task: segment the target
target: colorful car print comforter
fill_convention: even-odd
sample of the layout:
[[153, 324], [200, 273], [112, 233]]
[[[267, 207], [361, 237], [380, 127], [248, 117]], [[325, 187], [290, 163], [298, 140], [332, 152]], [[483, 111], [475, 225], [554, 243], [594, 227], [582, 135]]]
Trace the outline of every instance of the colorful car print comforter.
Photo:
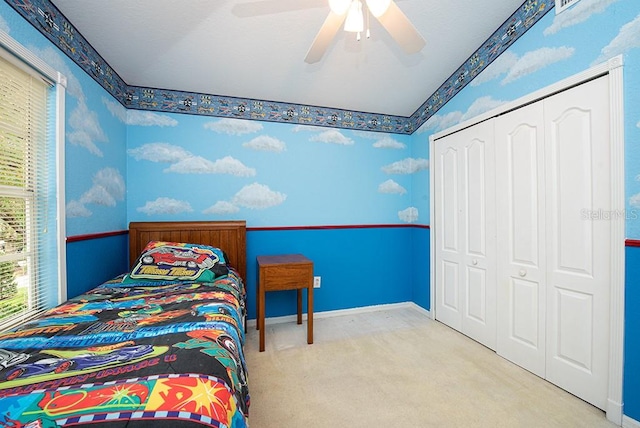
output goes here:
[[0, 333], [0, 427], [51, 427], [88, 424], [112, 427], [173, 427], [204, 426], [241, 428], [247, 426], [249, 401], [246, 366], [243, 353], [245, 312], [243, 283], [233, 269], [227, 275], [211, 282], [168, 281], [157, 284], [123, 282], [118, 277], [47, 312], [43, 316], [12, 331]]

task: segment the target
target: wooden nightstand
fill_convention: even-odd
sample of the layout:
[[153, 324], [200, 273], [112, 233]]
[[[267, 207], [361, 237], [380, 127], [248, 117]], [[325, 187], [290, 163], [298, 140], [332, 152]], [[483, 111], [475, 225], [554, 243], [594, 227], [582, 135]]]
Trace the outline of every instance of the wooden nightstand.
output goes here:
[[257, 256], [258, 287], [256, 287], [257, 327], [260, 332], [260, 340], [259, 351], [264, 351], [265, 347], [265, 293], [269, 291], [290, 290], [297, 289], [297, 324], [302, 324], [302, 289], [307, 288], [307, 307], [308, 311], [307, 340], [308, 345], [313, 343], [313, 262], [301, 254]]

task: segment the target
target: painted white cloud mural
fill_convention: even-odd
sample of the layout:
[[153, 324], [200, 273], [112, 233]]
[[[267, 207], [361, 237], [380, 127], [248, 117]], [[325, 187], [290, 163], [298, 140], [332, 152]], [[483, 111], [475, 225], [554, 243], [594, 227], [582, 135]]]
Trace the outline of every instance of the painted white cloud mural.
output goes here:
[[186, 212], [192, 212], [193, 210], [188, 202], [165, 197], [160, 197], [153, 201], [147, 201], [143, 207], [138, 207], [137, 211], [144, 213], [150, 216], [152, 215], [165, 214], [178, 214]]
[[470, 83], [471, 86], [478, 86], [484, 83], [497, 79], [508, 72], [518, 61], [518, 55], [509, 50], [503, 53], [490, 64], [476, 77]]
[[405, 149], [406, 145], [402, 143], [395, 139], [393, 134], [384, 133], [358, 130], [354, 130], [352, 134], [358, 137], [375, 141], [373, 145], [374, 148], [391, 149]]
[[259, 210], [265, 209], [282, 204], [286, 200], [287, 195], [270, 189], [267, 185], [261, 184], [256, 182], [245, 186], [233, 196], [232, 201], [218, 201], [212, 206], [204, 210], [203, 213], [208, 214], [233, 214], [239, 212], [241, 207]]
[[149, 143], [137, 148], [128, 150], [128, 154], [132, 156], [137, 160], [147, 160], [152, 162], [167, 163], [172, 164], [163, 171], [184, 174], [226, 174], [243, 177], [256, 176], [256, 169], [245, 166], [241, 161], [229, 156], [213, 161], [194, 155], [181, 147], [172, 145], [167, 143]]
[[461, 117], [461, 121], [465, 121], [486, 112], [494, 109], [506, 103], [506, 101], [493, 99], [491, 96], [484, 96], [480, 97], [473, 102], [469, 108]]
[[202, 157], [191, 155], [171, 165], [163, 171], [184, 174], [225, 174], [243, 177], [255, 176], [257, 171], [253, 168], [246, 167], [241, 161], [229, 156], [219, 159], [213, 162]]
[[465, 121], [486, 112], [494, 109], [507, 102], [503, 100], [496, 100], [489, 96], [483, 96], [474, 101], [466, 112], [455, 111], [442, 115], [436, 114], [429, 118], [418, 131], [420, 133], [426, 132], [427, 130], [440, 131]]
[[575, 48], [563, 46], [561, 47], [545, 47], [528, 52], [521, 56], [509, 51], [505, 52], [492, 63], [471, 82], [471, 86], [478, 86], [482, 84], [499, 78], [505, 75], [501, 82], [502, 85], [506, 85], [557, 62], [569, 59], [575, 52]]
[[10, 34], [10, 28], [9, 26], [3, 17], [0, 14], [0, 30], [1, 30], [8, 34], [9, 32]]
[[588, 20], [591, 15], [604, 12], [610, 5], [618, 1], [619, 0], [582, 0], [574, 6], [555, 16], [553, 23], [542, 32], [546, 36], [551, 35], [556, 33], [563, 29], [579, 24]]
[[203, 211], [204, 214], [233, 214], [239, 212], [240, 208], [232, 203], [225, 201], [219, 201], [212, 206], [208, 208]]
[[422, 133], [431, 130], [438, 131], [443, 130], [460, 123], [463, 113], [459, 111], [454, 111], [443, 115], [441, 114], [435, 114], [432, 116], [419, 128], [418, 133]]
[[125, 182], [123, 177], [117, 169], [107, 167], [100, 170], [94, 175], [92, 179], [93, 185], [90, 189], [83, 193], [77, 201], [72, 200], [67, 203], [66, 208], [66, 215], [71, 218], [76, 217], [89, 217], [93, 213], [85, 206], [90, 204], [103, 206], [114, 207], [118, 201], [124, 201], [125, 193]]
[[127, 152], [137, 160], [146, 160], [154, 162], [161, 162], [170, 163], [177, 162], [186, 157], [191, 156], [191, 153], [181, 147], [162, 142], [160, 143], [149, 143], [134, 149], [129, 149]]
[[178, 125], [178, 121], [169, 116], [148, 111], [134, 110], [127, 110], [126, 121], [127, 125], [144, 126], [156, 126], [163, 127], [167, 126], [174, 127]]
[[125, 194], [125, 184], [124, 179], [118, 170], [111, 168], [105, 168], [98, 171], [93, 178], [93, 187], [80, 198], [80, 202], [109, 206], [115, 206], [117, 201], [123, 201]]
[[106, 97], [102, 97], [102, 102], [110, 113], [115, 117], [121, 121], [122, 123], [126, 123], [127, 117], [127, 109], [123, 105], [116, 101], [112, 99]]
[[[629, 198], [629, 205], [633, 208], [640, 208], [640, 193], [636, 193]], [[636, 175], [635, 180], [636, 181], [640, 182], [640, 174]], [[637, 125], [637, 127], [640, 127], [640, 121]]]
[[69, 129], [67, 133], [67, 141], [71, 144], [86, 148], [90, 153], [103, 158], [103, 153], [96, 143], [104, 143], [108, 141], [106, 135], [100, 125], [97, 112], [89, 110], [84, 100], [79, 100], [76, 108], [71, 113], [68, 123]]
[[417, 208], [413, 207], [410, 207], [406, 209], [398, 212], [398, 216], [400, 220], [405, 222], [408, 223], [413, 223], [417, 221], [419, 216], [419, 213]]
[[263, 125], [256, 121], [253, 121], [241, 119], [234, 119], [224, 118], [219, 120], [205, 123], [204, 128], [218, 133], [238, 136], [253, 133], [257, 133], [263, 129]]
[[327, 128], [319, 126], [313, 125], [296, 125], [292, 127], [291, 132], [297, 133], [300, 132], [321, 132], [327, 129]]
[[378, 192], [386, 194], [404, 194], [408, 191], [402, 186], [393, 180], [390, 179], [382, 183], [378, 187]]
[[347, 145], [353, 145], [354, 143], [353, 139], [345, 136], [338, 130], [330, 129], [332, 130], [326, 130], [320, 133], [309, 138], [309, 141], [316, 142], [326, 143], [330, 144]]
[[390, 136], [385, 136], [377, 140], [373, 145], [374, 148], [391, 149], [402, 149], [406, 148], [406, 145], [396, 140]]
[[268, 186], [257, 183], [253, 183], [242, 188], [233, 198], [233, 204], [243, 207], [253, 209], [263, 209], [282, 204], [286, 199], [286, 194], [271, 190]]
[[92, 215], [92, 212], [84, 206], [81, 202], [72, 200], [66, 204], [66, 218], [89, 217]]
[[533, 73], [554, 63], [570, 58], [575, 52], [575, 48], [563, 46], [555, 48], [545, 47], [532, 51], [528, 52], [518, 59], [518, 60], [509, 70], [506, 76], [501, 82], [502, 86], [511, 83], [525, 76]]
[[412, 158], [406, 158], [406, 159], [396, 162], [386, 166], [382, 167], [383, 172], [390, 174], [412, 174], [429, 168], [429, 162], [427, 159], [419, 158], [416, 159]]
[[247, 142], [243, 143], [243, 147], [258, 151], [277, 152], [281, 152], [286, 151], [286, 144], [282, 141], [276, 138], [265, 135], [254, 138]]
[[621, 27], [621, 28], [618, 34], [608, 45], [603, 48], [599, 57], [594, 62], [594, 64], [603, 62], [630, 49], [640, 47], [640, 14], [635, 19]]
[[163, 127], [167, 126], [174, 127], [178, 125], [178, 121], [167, 115], [161, 114], [155, 112], [136, 110], [129, 110], [116, 101], [103, 96], [102, 101], [112, 115], [128, 125], [141, 126], [156, 126]]

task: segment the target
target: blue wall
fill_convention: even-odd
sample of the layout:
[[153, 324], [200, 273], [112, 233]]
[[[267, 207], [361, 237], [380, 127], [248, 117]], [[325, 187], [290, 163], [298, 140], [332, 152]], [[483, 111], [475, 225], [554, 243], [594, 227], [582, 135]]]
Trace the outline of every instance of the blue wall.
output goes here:
[[[247, 237], [247, 260], [248, 318], [255, 318], [256, 270], [256, 256], [293, 253], [302, 253], [314, 262], [314, 275], [322, 277], [321, 288], [314, 290], [314, 311], [327, 311], [391, 303], [412, 301], [412, 248], [411, 243], [414, 227], [358, 227], [352, 228], [298, 230], [249, 230]], [[266, 313], [267, 317], [296, 314], [296, 291], [266, 293]]]
[[128, 270], [128, 233], [96, 239], [74, 241], [67, 244], [67, 292], [69, 298], [82, 294], [88, 290]]
[[624, 413], [635, 420], [640, 422], [640, 311], [636, 308], [640, 307], [640, 247], [627, 247], [626, 252], [626, 272], [625, 315], [625, 348], [624, 357], [625, 361], [624, 368]]
[[430, 229], [423, 227], [417, 227], [412, 229], [411, 244], [411, 250], [410, 254], [411, 258], [412, 288], [412, 296], [411, 301], [425, 309], [430, 310], [431, 306], [430, 295], [430, 249], [429, 245], [430, 239]]

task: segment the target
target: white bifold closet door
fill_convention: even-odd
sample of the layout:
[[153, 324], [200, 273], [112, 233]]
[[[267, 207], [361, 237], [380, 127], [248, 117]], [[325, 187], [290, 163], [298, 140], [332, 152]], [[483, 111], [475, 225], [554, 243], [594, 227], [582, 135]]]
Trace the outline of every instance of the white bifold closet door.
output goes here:
[[497, 350], [499, 354], [600, 408], [605, 408], [608, 382], [609, 320], [610, 228], [602, 213], [610, 213], [609, 105], [607, 77], [602, 77], [496, 118], [495, 133], [496, 150], [498, 287], [497, 292], [498, 323]]
[[604, 76], [436, 140], [433, 153], [434, 182], [436, 313], [437, 319], [493, 349], [506, 358], [602, 409], [606, 408], [609, 366], [610, 242], [611, 187], [608, 77]]
[[497, 264], [498, 275], [497, 352], [501, 355], [541, 377], [545, 377], [546, 339], [546, 258], [545, 231], [546, 216], [545, 211], [545, 139], [543, 102], [539, 101], [495, 119], [496, 168]]
[[436, 284], [436, 309], [437, 319], [454, 328], [492, 349], [496, 347], [496, 283], [495, 212], [495, 200], [493, 124], [490, 120], [451, 135], [437, 145], [435, 155], [438, 166], [435, 178], [436, 188], [443, 190], [437, 193], [436, 212], [437, 224], [443, 225], [435, 237], [437, 255], [436, 277], [441, 279]]
[[611, 211], [611, 178], [609, 100], [608, 77], [602, 77], [556, 95], [545, 100], [545, 144], [547, 211], [546, 239], [547, 255], [547, 338], [546, 379], [602, 409], [606, 406], [608, 380], [611, 258], [610, 253], [611, 226], [607, 216]]

